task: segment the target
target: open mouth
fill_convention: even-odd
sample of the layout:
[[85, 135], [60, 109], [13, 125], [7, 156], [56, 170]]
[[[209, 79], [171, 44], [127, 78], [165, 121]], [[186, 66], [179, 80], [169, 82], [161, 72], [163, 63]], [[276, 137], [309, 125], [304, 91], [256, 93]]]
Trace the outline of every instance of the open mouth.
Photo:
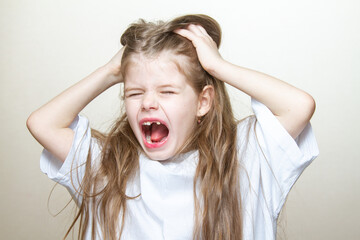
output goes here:
[[145, 144], [149, 147], [158, 147], [165, 143], [168, 137], [169, 133], [167, 126], [159, 121], [154, 121], [146, 120], [141, 123], [142, 132], [144, 137]]

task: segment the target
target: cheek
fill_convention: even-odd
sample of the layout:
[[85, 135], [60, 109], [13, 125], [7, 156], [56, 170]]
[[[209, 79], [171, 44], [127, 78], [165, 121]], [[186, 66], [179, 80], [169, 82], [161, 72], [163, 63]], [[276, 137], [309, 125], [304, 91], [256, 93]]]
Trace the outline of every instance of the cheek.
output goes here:
[[175, 116], [188, 118], [191, 116], [195, 118], [196, 115], [197, 103], [193, 98], [191, 98], [184, 96], [178, 96], [177, 98], [173, 99], [166, 99], [162, 101], [161, 105], [166, 111], [168, 113], [172, 116]]
[[125, 101], [125, 111], [128, 118], [130, 121], [131, 116], [133, 115], [131, 110], [134, 109], [130, 106], [132, 105], [128, 103], [130, 102]]
[[197, 104], [193, 101], [189, 101], [189, 99], [183, 98], [182, 97], [181, 101], [177, 101], [171, 105], [170, 102], [166, 103], [167, 105], [166, 109], [168, 110], [167, 112], [169, 117], [172, 118], [172, 122], [175, 124], [178, 131], [188, 134], [189, 129], [193, 129], [193, 127], [196, 122]]
[[134, 131], [135, 127], [137, 124], [137, 112], [135, 104], [133, 102], [125, 101], [125, 109], [127, 117], [133, 131]]
[[132, 99], [132, 100], [125, 99], [124, 103], [125, 105], [125, 109], [126, 113], [129, 117], [137, 114], [139, 107], [139, 101], [135, 100]]

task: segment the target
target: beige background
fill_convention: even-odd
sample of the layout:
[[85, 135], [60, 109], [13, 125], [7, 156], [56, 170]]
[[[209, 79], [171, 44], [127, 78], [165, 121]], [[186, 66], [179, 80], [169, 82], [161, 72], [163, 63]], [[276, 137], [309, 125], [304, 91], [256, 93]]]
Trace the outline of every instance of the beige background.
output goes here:
[[[120, 47], [119, 38], [126, 26], [138, 18], [152, 19], [167, 19], [186, 13], [206, 13], [217, 19], [223, 28], [223, 42], [221, 53], [227, 59], [237, 64], [271, 74], [307, 91], [317, 100], [317, 110], [312, 122], [318, 140], [320, 155], [313, 164], [308, 167], [293, 189], [288, 199], [282, 225], [288, 239], [360, 239], [360, 161], [358, 136], [360, 132], [359, 94], [360, 88], [360, 2], [356, 0], [324, 0], [280, 1], [256, 0], [238, 1], [186, 0], [179, 1], [151, 0], [126, 1], [114, 0], [98, 1], [0, 0], [0, 95], [1, 101], [0, 126], [1, 130], [0, 145], [0, 239], [61, 239], [70, 221], [72, 206], [55, 218], [48, 212], [57, 213], [70, 198], [64, 189], [56, 187], [48, 207], [47, 202], [54, 183], [38, 170], [41, 147], [30, 135], [25, 126], [27, 116], [39, 106], [107, 61]], [[94, 127], [105, 128], [118, 111], [119, 103], [117, 87], [105, 93], [83, 111], [92, 121]], [[248, 98], [232, 91], [234, 106], [239, 117], [248, 112]]]

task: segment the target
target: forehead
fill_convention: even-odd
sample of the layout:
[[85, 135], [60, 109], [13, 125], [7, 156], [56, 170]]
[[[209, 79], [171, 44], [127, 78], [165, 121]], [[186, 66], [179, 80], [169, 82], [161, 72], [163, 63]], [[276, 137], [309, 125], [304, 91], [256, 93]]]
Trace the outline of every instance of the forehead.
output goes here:
[[125, 85], [139, 83], [147, 84], [151, 82], [160, 82], [169, 84], [174, 83], [180, 84], [184, 84], [188, 82], [185, 75], [184, 75], [179, 61], [182, 61], [181, 56], [178, 57], [171, 53], [164, 52], [153, 58], [145, 56], [141, 54], [135, 54], [130, 58], [125, 70]]

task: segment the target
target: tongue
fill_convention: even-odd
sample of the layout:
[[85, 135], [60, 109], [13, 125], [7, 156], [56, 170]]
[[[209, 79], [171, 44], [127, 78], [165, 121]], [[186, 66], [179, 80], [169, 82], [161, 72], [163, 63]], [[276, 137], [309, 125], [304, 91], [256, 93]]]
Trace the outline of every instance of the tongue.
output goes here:
[[155, 142], [159, 142], [165, 137], [168, 135], [168, 130], [166, 126], [162, 124], [158, 125], [156, 124], [152, 124], [151, 127], [151, 141]]

